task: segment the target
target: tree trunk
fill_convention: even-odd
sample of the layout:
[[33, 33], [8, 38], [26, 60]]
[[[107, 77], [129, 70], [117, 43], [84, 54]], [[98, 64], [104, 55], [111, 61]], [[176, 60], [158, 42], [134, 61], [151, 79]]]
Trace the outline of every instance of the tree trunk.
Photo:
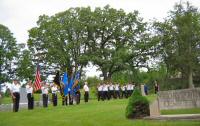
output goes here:
[[105, 82], [107, 79], [107, 72], [103, 71], [102, 72], [104, 80]]
[[192, 76], [193, 71], [191, 67], [190, 66], [188, 76], [189, 88], [194, 88], [193, 79], [193, 74]]
[[111, 81], [111, 80], [112, 75], [110, 71], [107, 78], [107, 81]]
[[[190, 58], [189, 63], [188, 77], [189, 87], [190, 88], [194, 88], [193, 80], [193, 76], [192, 73], [193, 75], [192, 63], [190, 62], [192, 62]], [[192, 46], [190, 41], [189, 44], [189, 56], [191, 56]]]

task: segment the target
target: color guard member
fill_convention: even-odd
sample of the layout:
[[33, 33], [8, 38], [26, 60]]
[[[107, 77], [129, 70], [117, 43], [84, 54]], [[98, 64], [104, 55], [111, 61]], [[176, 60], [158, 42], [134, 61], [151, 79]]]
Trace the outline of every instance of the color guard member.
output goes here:
[[17, 80], [15, 79], [14, 78], [13, 83], [10, 88], [10, 92], [12, 97], [13, 103], [13, 112], [18, 112], [19, 107], [20, 95], [20, 90], [21, 86]]
[[85, 103], [88, 102], [89, 96], [89, 88], [87, 83], [86, 81], [83, 88], [85, 93], [84, 96]]
[[58, 91], [57, 86], [58, 85], [54, 84], [53, 85], [51, 88], [52, 94], [52, 98], [53, 106], [57, 106], [57, 93]]
[[33, 89], [32, 81], [30, 80], [26, 86], [27, 97], [28, 101], [28, 110], [30, 110], [34, 108], [34, 102]]

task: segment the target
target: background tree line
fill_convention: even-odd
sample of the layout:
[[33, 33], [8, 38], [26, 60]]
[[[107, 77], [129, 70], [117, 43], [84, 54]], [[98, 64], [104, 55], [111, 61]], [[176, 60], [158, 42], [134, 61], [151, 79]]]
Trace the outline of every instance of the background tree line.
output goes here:
[[[105, 81], [110, 81], [122, 83], [134, 82], [139, 83], [147, 83], [152, 86], [154, 79], [158, 80], [163, 88], [167, 89], [188, 88], [192, 88], [200, 83], [199, 76], [200, 69], [199, 65], [200, 33], [200, 14], [197, 8], [193, 7], [188, 3], [181, 3], [175, 5], [173, 10], [169, 14], [162, 22], [155, 20], [151, 22], [145, 22], [139, 15], [138, 11], [127, 13], [122, 10], [113, 9], [109, 5], [102, 8], [96, 8], [93, 10], [89, 7], [71, 8], [63, 12], [58, 13], [52, 16], [41, 15], [37, 22], [37, 26], [29, 30], [29, 37], [27, 45], [17, 44], [15, 39], [10, 31], [6, 26], [0, 25], [0, 59], [0, 79], [2, 83], [11, 79], [17, 77], [21, 80], [34, 79], [36, 65], [40, 63], [41, 69], [41, 73], [44, 79], [53, 74], [54, 76], [56, 69], [63, 72], [67, 69], [68, 75], [72, 76], [73, 71], [80, 70], [83, 77], [85, 75], [83, 69], [90, 63], [98, 67], [98, 70], [102, 72], [102, 76]], [[146, 68], [148, 72], [141, 72], [141, 68]]]

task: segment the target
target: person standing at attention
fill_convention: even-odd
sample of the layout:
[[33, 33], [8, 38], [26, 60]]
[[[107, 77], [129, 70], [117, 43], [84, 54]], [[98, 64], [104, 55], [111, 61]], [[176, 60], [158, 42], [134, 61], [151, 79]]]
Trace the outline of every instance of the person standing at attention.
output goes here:
[[97, 87], [98, 95], [97, 93], [98, 97], [98, 100], [99, 102], [101, 98], [102, 100], [102, 85], [100, 83]]
[[26, 86], [27, 97], [28, 101], [28, 110], [32, 110], [34, 107], [34, 102], [33, 91], [33, 87], [31, 79]]
[[44, 107], [48, 107], [48, 88], [46, 83], [44, 81], [41, 88], [42, 92], [43, 106]]
[[110, 98], [113, 98], [114, 100], [114, 85], [111, 83], [110, 82], [109, 88], [110, 94]]
[[155, 94], [157, 94], [159, 90], [159, 86], [157, 82], [158, 81], [153, 82], [156, 84], [154, 86], [155, 90]]
[[84, 97], [85, 103], [88, 102], [89, 96], [89, 88], [87, 83], [86, 81], [83, 88], [84, 90]]
[[17, 80], [15, 79], [14, 78], [13, 83], [10, 88], [10, 92], [12, 97], [13, 103], [13, 112], [18, 112], [19, 108], [20, 94], [20, 90], [21, 86]]
[[52, 98], [53, 106], [57, 106], [57, 90], [58, 92], [57, 86], [58, 85], [54, 84], [53, 85], [51, 88], [52, 94]]
[[144, 84], [144, 89], [145, 95], [148, 95], [148, 88], [147, 84]]

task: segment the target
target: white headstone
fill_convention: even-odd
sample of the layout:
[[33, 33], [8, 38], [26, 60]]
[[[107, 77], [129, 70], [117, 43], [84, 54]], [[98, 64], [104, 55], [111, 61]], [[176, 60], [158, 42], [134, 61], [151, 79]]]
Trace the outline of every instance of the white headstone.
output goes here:
[[144, 85], [142, 83], [141, 85], [141, 90], [142, 96], [146, 96], [145, 93], [144, 89]]

